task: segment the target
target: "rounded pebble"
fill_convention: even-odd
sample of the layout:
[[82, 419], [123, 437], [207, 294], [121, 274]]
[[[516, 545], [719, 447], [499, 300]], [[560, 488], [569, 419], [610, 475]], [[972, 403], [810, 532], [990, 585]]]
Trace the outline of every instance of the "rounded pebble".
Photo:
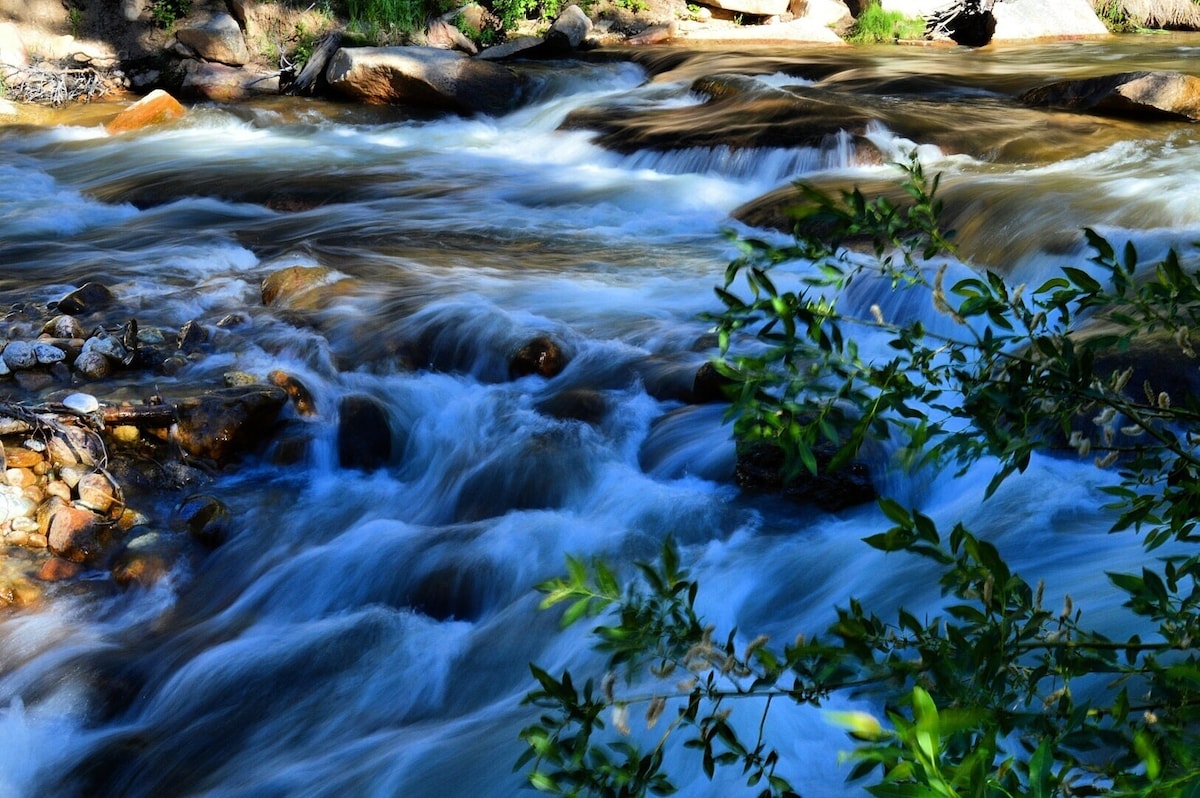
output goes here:
[[68, 395], [62, 399], [62, 405], [68, 409], [81, 414], [89, 414], [98, 410], [100, 406], [99, 402], [96, 397], [90, 394], [80, 392], [76, 392]]

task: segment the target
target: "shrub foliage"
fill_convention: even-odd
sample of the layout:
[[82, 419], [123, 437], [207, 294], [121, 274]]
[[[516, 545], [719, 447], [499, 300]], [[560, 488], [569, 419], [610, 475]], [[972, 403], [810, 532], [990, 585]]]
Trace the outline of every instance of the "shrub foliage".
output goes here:
[[[909, 466], [965, 467], [986, 457], [998, 463], [988, 496], [1043, 447], [1058, 445], [1118, 474], [1107, 491], [1114, 532], [1140, 534], [1148, 555], [1140, 572], [1108, 574], [1111, 586], [1144, 626], [1142, 633], [1119, 641], [1088, 627], [1068, 596], [1062, 608], [1044, 606], [1045, 587], [1015, 573], [995, 546], [957, 523], [947, 533], [921, 512], [885, 497], [878, 504], [890, 526], [864, 538], [869, 547], [930, 562], [946, 599], [941, 615], [922, 619], [901, 608], [881, 616], [854, 599], [832, 610], [829, 628], [780, 647], [763, 637], [739, 644], [737, 634], [707, 626], [694, 609], [698, 589], [669, 540], [658, 559], [623, 580], [603, 563], [568, 559], [566, 576], [543, 583], [544, 607], [566, 604], [562, 624], [603, 616], [593, 631], [595, 647], [608, 655], [608, 672], [584, 679], [531, 666], [537, 685], [525, 700], [543, 711], [520, 735], [529, 747], [520, 762], [534, 787], [554, 794], [608, 796], [667, 795], [676, 789], [662, 754], [679, 737], [710, 779], [720, 766], [740, 769], [755, 796], [796, 795], [778, 771], [781, 756], [766, 735], [765, 719], [778, 701], [818, 707], [834, 694], [873, 695], [881, 711], [832, 713], [849, 735], [850, 778], [877, 796], [1200, 795], [1200, 669], [1194, 644], [1200, 634], [1200, 556], [1193, 551], [1200, 508], [1197, 402], [1150, 383], [1131, 384], [1132, 368], [1106, 374], [1098, 363], [1148, 336], [1165, 337], [1184, 359], [1195, 357], [1189, 337], [1200, 312], [1200, 282], [1173, 251], [1156, 263], [1142, 263], [1132, 243], [1118, 248], [1092, 230], [1085, 231], [1093, 256], [1034, 287], [1012, 286], [995, 273], [976, 273], [947, 286], [955, 248], [938, 226], [937, 184], [915, 160], [903, 166], [906, 201], [869, 198], [856, 190], [834, 196], [803, 185], [794, 244], [782, 247], [745, 239], [717, 294], [724, 308], [714, 319], [721, 343], [720, 369], [731, 379], [735, 437], [782, 447], [793, 474], [818, 469], [813, 447], [826, 439], [841, 447], [830, 469], [846, 463], [870, 440], [889, 440]], [[856, 316], [838, 302], [852, 281], [872, 277], [890, 281], [893, 290], [922, 292], [950, 323], [933, 332], [920, 321], [888, 320], [877, 306]], [[758, 701], [760, 722], [740, 729], [728, 710], [733, 702]], [[628, 732], [634, 712], [658, 731], [655, 745], [640, 745]], [[883, 335], [889, 356], [866, 356], [859, 341]], [[812, 264], [802, 277], [775, 267], [796, 261]]]

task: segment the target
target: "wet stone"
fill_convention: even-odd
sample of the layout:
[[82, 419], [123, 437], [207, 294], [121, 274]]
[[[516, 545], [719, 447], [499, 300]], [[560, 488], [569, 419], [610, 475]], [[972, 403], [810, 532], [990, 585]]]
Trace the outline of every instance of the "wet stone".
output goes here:
[[172, 515], [172, 525], [187, 532], [196, 541], [210, 548], [221, 545], [228, 538], [232, 518], [228, 507], [217, 498], [206, 494], [196, 494], [186, 497]]
[[49, 520], [47, 536], [48, 547], [52, 553], [69, 561], [81, 563], [98, 560], [103, 550], [103, 529], [97, 516], [90, 510], [72, 505], [65, 505], [57, 508]]
[[511, 358], [509, 364], [509, 372], [512, 379], [534, 374], [547, 378], [560, 374], [567, 364], [567, 358], [560, 345], [549, 336], [538, 336], [521, 347]]
[[372, 397], [363, 395], [353, 395], [344, 398], [340, 405], [337, 438], [339, 464], [344, 468], [355, 468], [365, 470], [373, 470], [386, 465], [392, 455], [392, 436], [387, 412], [381, 403]]
[[198, 352], [208, 343], [210, 337], [207, 329], [197, 321], [192, 320], [184, 324], [179, 333], [177, 340], [177, 348], [186, 354]]
[[54, 338], [69, 339], [85, 339], [85, 332], [80, 321], [72, 315], [62, 314], [54, 317], [44, 325], [41, 332], [45, 335], [49, 335]]
[[96, 282], [87, 282], [61, 299], [57, 306], [59, 312], [69, 315], [77, 315], [103, 309], [111, 305], [115, 299], [114, 294], [105, 286]]

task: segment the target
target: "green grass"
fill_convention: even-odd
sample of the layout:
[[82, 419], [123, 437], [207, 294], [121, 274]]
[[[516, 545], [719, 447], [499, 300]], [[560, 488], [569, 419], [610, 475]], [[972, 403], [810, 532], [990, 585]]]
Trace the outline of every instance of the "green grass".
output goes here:
[[900, 12], [884, 10], [878, 3], [869, 3], [863, 10], [847, 36], [848, 41], [859, 44], [888, 43], [901, 39], [920, 39], [924, 37], [925, 23], [921, 17], [907, 17]]
[[370, 28], [393, 28], [403, 32], [412, 32], [422, 30], [430, 17], [439, 11], [439, 3], [435, 0], [347, 0], [346, 5], [347, 14], [352, 25]]

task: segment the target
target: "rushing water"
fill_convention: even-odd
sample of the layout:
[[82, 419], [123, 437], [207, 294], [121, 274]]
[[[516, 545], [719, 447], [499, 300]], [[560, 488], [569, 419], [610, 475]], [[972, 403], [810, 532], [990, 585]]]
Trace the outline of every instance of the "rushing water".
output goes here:
[[[671, 390], [714, 353], [704, 320], [731, 250], [720, 233], [737, 207], [799, 177], [837, 185], [880, 185], [894, 177], [884, 162], [917, 148], [929, 171], [942, 172], [953, 219], [972, 255], [1027, 280], [1084, 257], [1077, 229], [1090, 225], [1151, 251], [1200, 238], [1200, 130], [1190, 124], [1134, 124], [1019, 109], [1010, 96], [1045, 80], [1147, 67], [1189, 70], [1200, 54], [1200, 38], [1160, 37], [1116, 44], [1074, 43], [1003, 49], [707, 52], [651, 75], [633, 62], [563, 64], [534, 72], [539, 90], [526, 106], [503, 118], [409, 119], [396, 109], [357, 109], [296, 100], [195, 108], [183, 123], [120, 138], [67, 116], [56, 128], [0, 128], [0, 300], [47, 303], [88, 279], [106, 282], [144, 325], [174, 326], [242, 314], [242, 323], [220, 327], [213, 353], [173, 376], [104, 385], [106, 395], [139, 397], [219, 385], [223, 372], [288, 370], [313, 390], [320, 415], [302, 423], [314, 439], [307, 460], [289, 466], [250, 462], [204, 488], [228, 500], [238, 520], [229, 541], [202, 560], [182, 562], [153, 589], [58, 590], [36, 607], [0, 618], [0, 796], [91, 795], [150, 796], [509, 796], [522, 792], [517, 731], [533, 717], [519, 700], [531, 686], [527, 662], [591, 673], [600, 666], [578, 629], [559, 635], [553, 613], [538, 613], [532, 585], [561, 571], [566, 553], [623, 563], [652, 555], [673, 534], [701, 582], [700, 607], [714, 624], [786, 639], [827, 626], [834, 606], [855, 595], [869, 606], [932, 610], [938, 601], [921, 564], [872, 552], [859, 539], [887, 523], [873, 506], [835, 514], [742, 496], [729, 482], [733, 454], [720, 406], [685, 406]], [[1141, 554], [1136, 539], [1108, 535], [1097, 488], [1109, 478], [1087, 463], [1040, 457], [984, 504], [988, 463], [961, 477], [909, 477], [877, 464], [879, 486], [944, 523], [960, 520], [998, 545], [1028, 580], [1047, 579], [1047, 601], [1069, 590], [1087, 619], [1109, 629], [1127, 622], [1105, 588], [1104, 571], [1133, 568]], [[620, 154], [599, 148], [587, 130], [559, 130], [574, 109], [615, 106], [681, 113], [701, 102], [688, 91], [693, 78], [718, 72], [755, 76], [767, 88], [814, 82], [860, 95], [854, 106], [880, 109], [865, 136], [833, 136], [824, 147], [695, 147]], [[767, 731], [787, 758], [786, 772], [808, 796], [846, 794], [837, 754], [849, 744], [817, 710], [777, 707]], [[336, 467], [335, 408], [349, 394], [372, 395], [387, 406], [395, 455], [372, 474]], [[356, 280], [321, 312], [302, 319], [262, 308], [258, 285], [272, 271], [291, 264], [326, 264]], [[508, 354], [542, 333], [562, 341], [572, 360], [559, 377], [507, 379]], [[709, 784], [682, 752], [668, 755], [685, 796], [741, 795], [733, 775]], [[588, 396], [592, 424], [546, 412], [562, 396]], [[881, 293], [885, 313], [933, 313]], [[412, 341], [426, 357], [413, 370], [404, 365]]]

